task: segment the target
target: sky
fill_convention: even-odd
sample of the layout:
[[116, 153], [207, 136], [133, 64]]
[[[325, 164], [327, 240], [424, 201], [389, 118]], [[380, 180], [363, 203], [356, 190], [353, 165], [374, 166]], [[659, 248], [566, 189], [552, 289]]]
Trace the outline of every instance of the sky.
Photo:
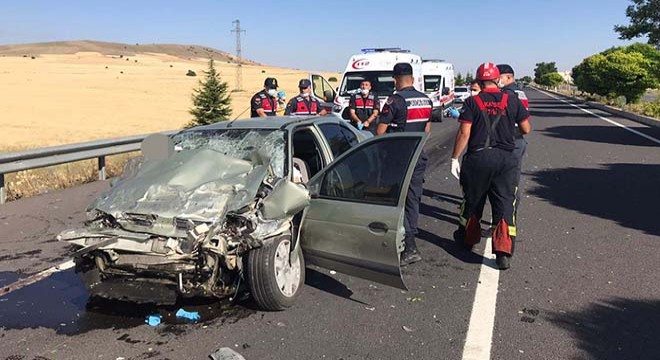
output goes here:
[[106, 1], [86, 0], [24, 0], [18, 1], [0, 0], [0, 45], [35, 42], [71, 40], [93, 40], [128, 43], [171, 43], [204, 45], [228, 52], [235, 53], [235, 35], [230, 32], [233, 20], [239, 19], [246, 32], [242, 37], [242, 57], [266, 64], [292, 68], [342, 72], [350, 56], [367, 47], [400, 47], [427, 58], [441, 58], [453, 63], [457, 73], [473, 72], [481, 62], [509, 63], [516, 70], [516, 76], [532, 75], [536, 63], [555, 61], [559, 71], [569, 70], [584, 58], [607, 48], [632, 43], [619, 40], [612, 26], [629, 23], [625, 13], [630, 0], [502, 0], [498, 1], [456, 0], [393, 0], [257, 1], [189, 0], [185, 1], [123, 0]]

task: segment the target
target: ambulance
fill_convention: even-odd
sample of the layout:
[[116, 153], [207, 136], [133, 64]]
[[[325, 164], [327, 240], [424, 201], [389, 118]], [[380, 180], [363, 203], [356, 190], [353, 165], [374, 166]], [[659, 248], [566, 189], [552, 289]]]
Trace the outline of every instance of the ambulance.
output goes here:
[[441, 122], [444, 110], [452, 106], [454, 102], [454, 68], [452, 64], [443, 60], [429, 59], [424, 59], [422, 65], [422, 70], [424, 82], [423, 92], [433, 101], [433, 107], [432, 120]]
[[424, 86], [422, 70], [422, 58], [418, 55], [413, 54], [408, 50], [404, 50], [400, 48], [370, 48], [362, 49], [360, 54], [353, 55], [349, 60], [334, 100], [333, 113], [345, 120], [350, 120], [348, 107], [351, 95], [359, 93], [361, 82], [366, 79], [370, 80], [372, 85], [372, 92], [378, 96], [381, 110], [387, 98], [395, 91], [392, 75], [394, 65], [401, 62], [410, 63], [413, 69], [414, 85], [415, 89], [422, 91]]

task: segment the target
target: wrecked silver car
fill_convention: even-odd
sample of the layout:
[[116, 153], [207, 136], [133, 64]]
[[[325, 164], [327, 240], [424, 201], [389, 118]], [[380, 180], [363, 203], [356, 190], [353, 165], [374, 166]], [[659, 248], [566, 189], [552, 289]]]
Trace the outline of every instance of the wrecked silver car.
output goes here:
[[88, 220], [83, 228], [64, 231], [58, 238], [76, 246], [76, 267], [92, 296], [143, 302], [174, 303], [179, 296], [234, 297], [244, 287], [262, 309], [280, 310], [292, 305], [304, 282], [306, 262], [404, 289], [399, 263], [403, 234], [403, 207], [412, 169], [426, 138], [424, 134], [390, 135], [367, 140], [362, 134], [334, 117], [291, 118], [282, 117], [263, 120], [245, 120], [189, 129], [172, 136], [155, 135], [144, 140], [142, 157], [131, 160], [109, 190], [88, 206]]

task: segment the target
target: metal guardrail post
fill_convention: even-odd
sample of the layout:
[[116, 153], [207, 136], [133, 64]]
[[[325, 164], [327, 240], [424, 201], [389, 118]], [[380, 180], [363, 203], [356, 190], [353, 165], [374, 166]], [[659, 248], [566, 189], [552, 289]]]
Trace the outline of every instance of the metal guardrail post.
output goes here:
[[4, 204], [6, 202], [7, 192], [6, 194], [5, 181], [4, 174], [0, 173], [0, 204]]
[[99, 156], [98, 159], [98, 176], [99, 180], [106, 180], [106, 173], [105, 156]]

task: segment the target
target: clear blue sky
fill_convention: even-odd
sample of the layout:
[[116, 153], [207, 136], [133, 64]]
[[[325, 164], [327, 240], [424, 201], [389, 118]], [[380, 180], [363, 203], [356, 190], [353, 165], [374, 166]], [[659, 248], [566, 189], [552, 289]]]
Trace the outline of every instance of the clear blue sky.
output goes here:
[[619, 40], [612, 27], [616, 24], [628, 24], [624, 9], [631, 3], [627, 0], [518, 0], [512, 1], [428, 0], [278, 1], [248, 1], [195, 0], [185, 1], [124, 0], [106, 1], [81, 0], [43, 1], [29, 0], [13, 1], [5, 0], [0, 9], [0, 44], [84, 39], [130, 43], [179, 43], [205, 45], [234, 53], [234, 36], [230, 33], [233, 19], [239, 19], [247, 32], [242, 39], [244, 57], [267, 64], [304, 69], [342, 71], [350, 55], [365, 47], [402, 47], [428, 58], [442, 58], [453, 62], [459, 72], [473, 71], [482, 61], [509, 62], [519, 75], [531, 74], [536, 62], [555, 60], [560, 71], [570, 69], [585, 57], [610, 47], [630, 43]]

